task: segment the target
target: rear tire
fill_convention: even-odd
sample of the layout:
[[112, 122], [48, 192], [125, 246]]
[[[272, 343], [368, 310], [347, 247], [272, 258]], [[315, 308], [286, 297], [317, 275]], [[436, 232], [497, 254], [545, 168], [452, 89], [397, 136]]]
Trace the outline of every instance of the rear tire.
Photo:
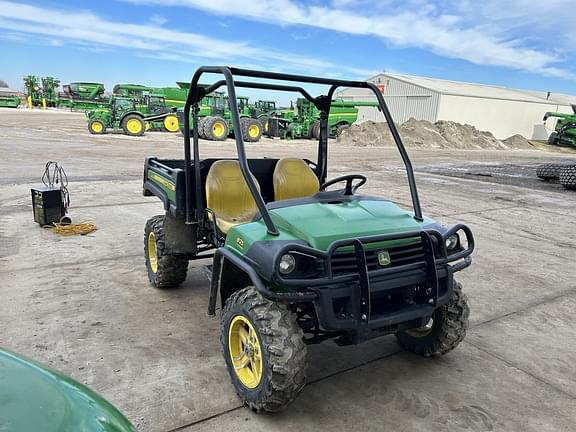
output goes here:
[[562, 168], [566, 166], [565, 164], [559, 164], [551, 163], [549, 164], [544, 164], [537, 167], [536, 175], [540, 178], [544, 180], [559, 179], [559, 174]]
[[125, 134], [131, 136], [142, 136], [145, 131], [145, 124], [143, 120], [140, 116], [134, 114], [130, 114], [123, 119], [122, 124], [122, 128]]
[[560, 171], [559, 176], [559, 181], [562, 186], [567, 189], [572, 190], [576, 190], [576, 165], [572, 165], [568, 166], [564, 166]]
[[239, 121], [241, 121], [242, 136], [245, 142], [255, 142], [259, 141], [262, 135], [262, 125], [258, 119], [250, 118], [243, 118]]
[[207, 139], [214, 141], [223, 141], [227, 138], [229, 131], [227, 122], [223, 118], [219, 117], [207, 117], [204, 124], [204, 134]]
[[148, 220], [145, 227], [144, 246], [146, 268], [150, 282], [155, 288], [170, 288], [177, 287], [186, 279], [188, 266], [188, 260], [186, 257], [166, 254], [164, 252], [165, 247], [164, 226], [165, 215], [157, 215]]
[[443, 355], [457, 347], [464, 338], [468, 327], [469, 307], [467, 301], [467, 297], [462, 292], [462, 286], [454, 280], [452, 297], [447, 305], [442, 306], [435, 310], [431, 319], [431, 326], [427, 326], [395, 333], [399, 342], [405, 349], [427, 357], [438, 355]]
[[[306, 375], [306, 345], [304, 344], [302, 331], [296, 320], [296, 315], [284, 304], [267, 300], [251, 285], [232, 294], [227, 300], [223, 309], [221, 323], [221, 342], [228, 371], [237, 393], [245, 405], [257, 412], [265, 411], [272, 412], [280, 411], [294, 401], [305, 385]], [[235, 338], [242, 337], [236, 326], [239, 320], [244, 325], [247, 343], [240, 342]], [[236, 356], [232, 357], [231, 350]]]

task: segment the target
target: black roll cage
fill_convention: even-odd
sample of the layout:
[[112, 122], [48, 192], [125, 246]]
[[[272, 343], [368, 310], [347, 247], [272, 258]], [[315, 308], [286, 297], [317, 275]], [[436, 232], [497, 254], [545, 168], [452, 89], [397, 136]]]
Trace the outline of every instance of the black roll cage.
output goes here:
[[[241, 130], [235, 87], [282, 91], [299, 93], [316, 106], [320, 113], [320, 130], [317, 167], [321, 183], [325, 182], [327, 171], [328, 117], [334, 92], [339, 87], [368, 88], [374, 93], [405, 165], [411, 196], [415, 219], [419, 221], [423, 220], [414, 174], [410, 160], [383, 96], [375, 84], [369, 82], [341, 80], [307, 76], [259, 71], [223, 66], [203, 66], [197, 69], [190, 83], [190, 88], [184, 108], [184, 137], [186, 196], [186, 224], [192, 224], [202, 219], [203, 211], [199, 149], [198, 121], [199, 103], [203, 97], [223, 86], [227, 87], [232, 123], [235, 131]], [[251, 175], [247, 162], [243, 139], [240, 133], [234, 133], [239, 163], [244, 178], [252, 194], [262, 218], [270, 235], [279, 235], [278, 230], [271, 218], [265, 203]], [[327, 94], [313, 97], [302, 87], [289, 85], [255, 82], [235, 81], [233, 76], [324, 85], [330, 86]], [[199, 78], [206, 73], [221, 74], [225, 78], [205, 87], [199, 84]], [[191, 149], [190, 130], [190, 115], [191, 107], [193, 120], [193, 149]], [[193, 206], [191, 193], [193, 180], [194, 174], [195, 194], [195, 206]], [[191, 152], [194, 159], [194, 173], [192, 173]], [[195, 207], [196, 214], [192, 214]]]

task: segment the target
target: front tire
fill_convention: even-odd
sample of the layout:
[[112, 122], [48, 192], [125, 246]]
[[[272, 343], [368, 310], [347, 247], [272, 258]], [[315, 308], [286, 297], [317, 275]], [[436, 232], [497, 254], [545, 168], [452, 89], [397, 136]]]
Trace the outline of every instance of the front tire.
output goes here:
[[204, 134], [206, 138], [213, 141], [225, 141], [229, 133], [228, 126], [227, 122], [223, 118], [219, 117], [207, 117], [204, 123]]
[[285, 305], [267, 300], [251, 285], [232, 294], [227, 300], [223, 310], [221, 322], [221, 340], [225, 362], [233, 384], [237, 393], [245, 405], [257, 412], [265, 411], [270, 412], [280, 411], [294, 401], [305, 385], [306, 375], [306, 347], [304, 343], [302, 330], [297, 323], [295, 314]]
[[157, 288], [170, 288], [177, 287], [186, 279], [188, 266], [188, 259], [182, 256], [165, 254], [164, 218], [163, 214], [153, 217], [147, 221], [145, 228], [144, 245], [145, 260], [148, 277], [152, 285]]
[[163, 122], [164, 128], [167, 132], [172, 132], [170, 133], [178, 132], [179, 130], [179, 124], [178, 117], [172, 114], [165, 117]]
[[239, 121], [241, 121], [242, 136], [245, 142], [255, 142], [259, 141], [262, 135], [262, 125], [258, 119], [250, 118], [243, 118]]
[[449, 303], [436, 309], [430, 321], [426, 326], [396, 333], [396, 336], [399, 342], [405, 349], [427, 357], [438, 355], [443, 355], [457, 347], [464, 338], [468, 327], [469, 309], [466, 296], [462, 292], [462, 287], [458, 282], [454, 281], [453, 292]]
[[88, 125], [88, 129], [91, 134], [95, 134], [97, 135], [104, 134], [106, 131], [106, 127], [104, 123], [102, 121], [98, 120], [91, 120]]

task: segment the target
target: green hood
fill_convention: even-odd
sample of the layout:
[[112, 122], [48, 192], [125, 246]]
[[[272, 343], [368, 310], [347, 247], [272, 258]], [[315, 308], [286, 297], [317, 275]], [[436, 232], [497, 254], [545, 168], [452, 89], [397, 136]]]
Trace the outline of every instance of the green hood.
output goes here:
[[108, 402], [87, 387], [60, 373], [35, 362], [0, 348], [0, 431], [45, 432], [135, 432], [134, 428], [124, 416]]
[[429, 219], [419, 222], [414, 219], [412, 213], [407, 212], [391, 202], [382, 200], [360, 200], [355, 201], [334, 204], [314, 203], [276, 209], [270, 211], [271, 217], [282, 232], [294, 237], [305, 241], [311, 246], [318, 249], [326, 250], [330, 243], [336, 240], [399, 232], [420, 230], [423, 226], [434, 222]]

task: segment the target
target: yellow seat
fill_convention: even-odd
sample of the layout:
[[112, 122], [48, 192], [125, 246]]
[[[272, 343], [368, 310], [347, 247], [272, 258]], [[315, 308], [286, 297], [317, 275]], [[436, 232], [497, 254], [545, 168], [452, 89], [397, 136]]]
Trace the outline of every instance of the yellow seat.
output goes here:
[[316, 194], [319, 190], [319, 181], [317, 177], [310, 167], [302, 159], [296, 158], [285, 158], [278, 161], [273, 174], [274, 197], [276, 201], [306, 197]]
[[[214, 212], [218, 229], [225, 234], [233, 227], [239, 224], [250, 222], [257, 213], [257, 206], [241, 171], [239, 162], [234, 160], [222, 160], [214, 163], [211, 167], [207, 175], [205, 188], [206, 194], [207, 207]], [[257, 181], [254, 179], [257, 187], [259, 188]]]

